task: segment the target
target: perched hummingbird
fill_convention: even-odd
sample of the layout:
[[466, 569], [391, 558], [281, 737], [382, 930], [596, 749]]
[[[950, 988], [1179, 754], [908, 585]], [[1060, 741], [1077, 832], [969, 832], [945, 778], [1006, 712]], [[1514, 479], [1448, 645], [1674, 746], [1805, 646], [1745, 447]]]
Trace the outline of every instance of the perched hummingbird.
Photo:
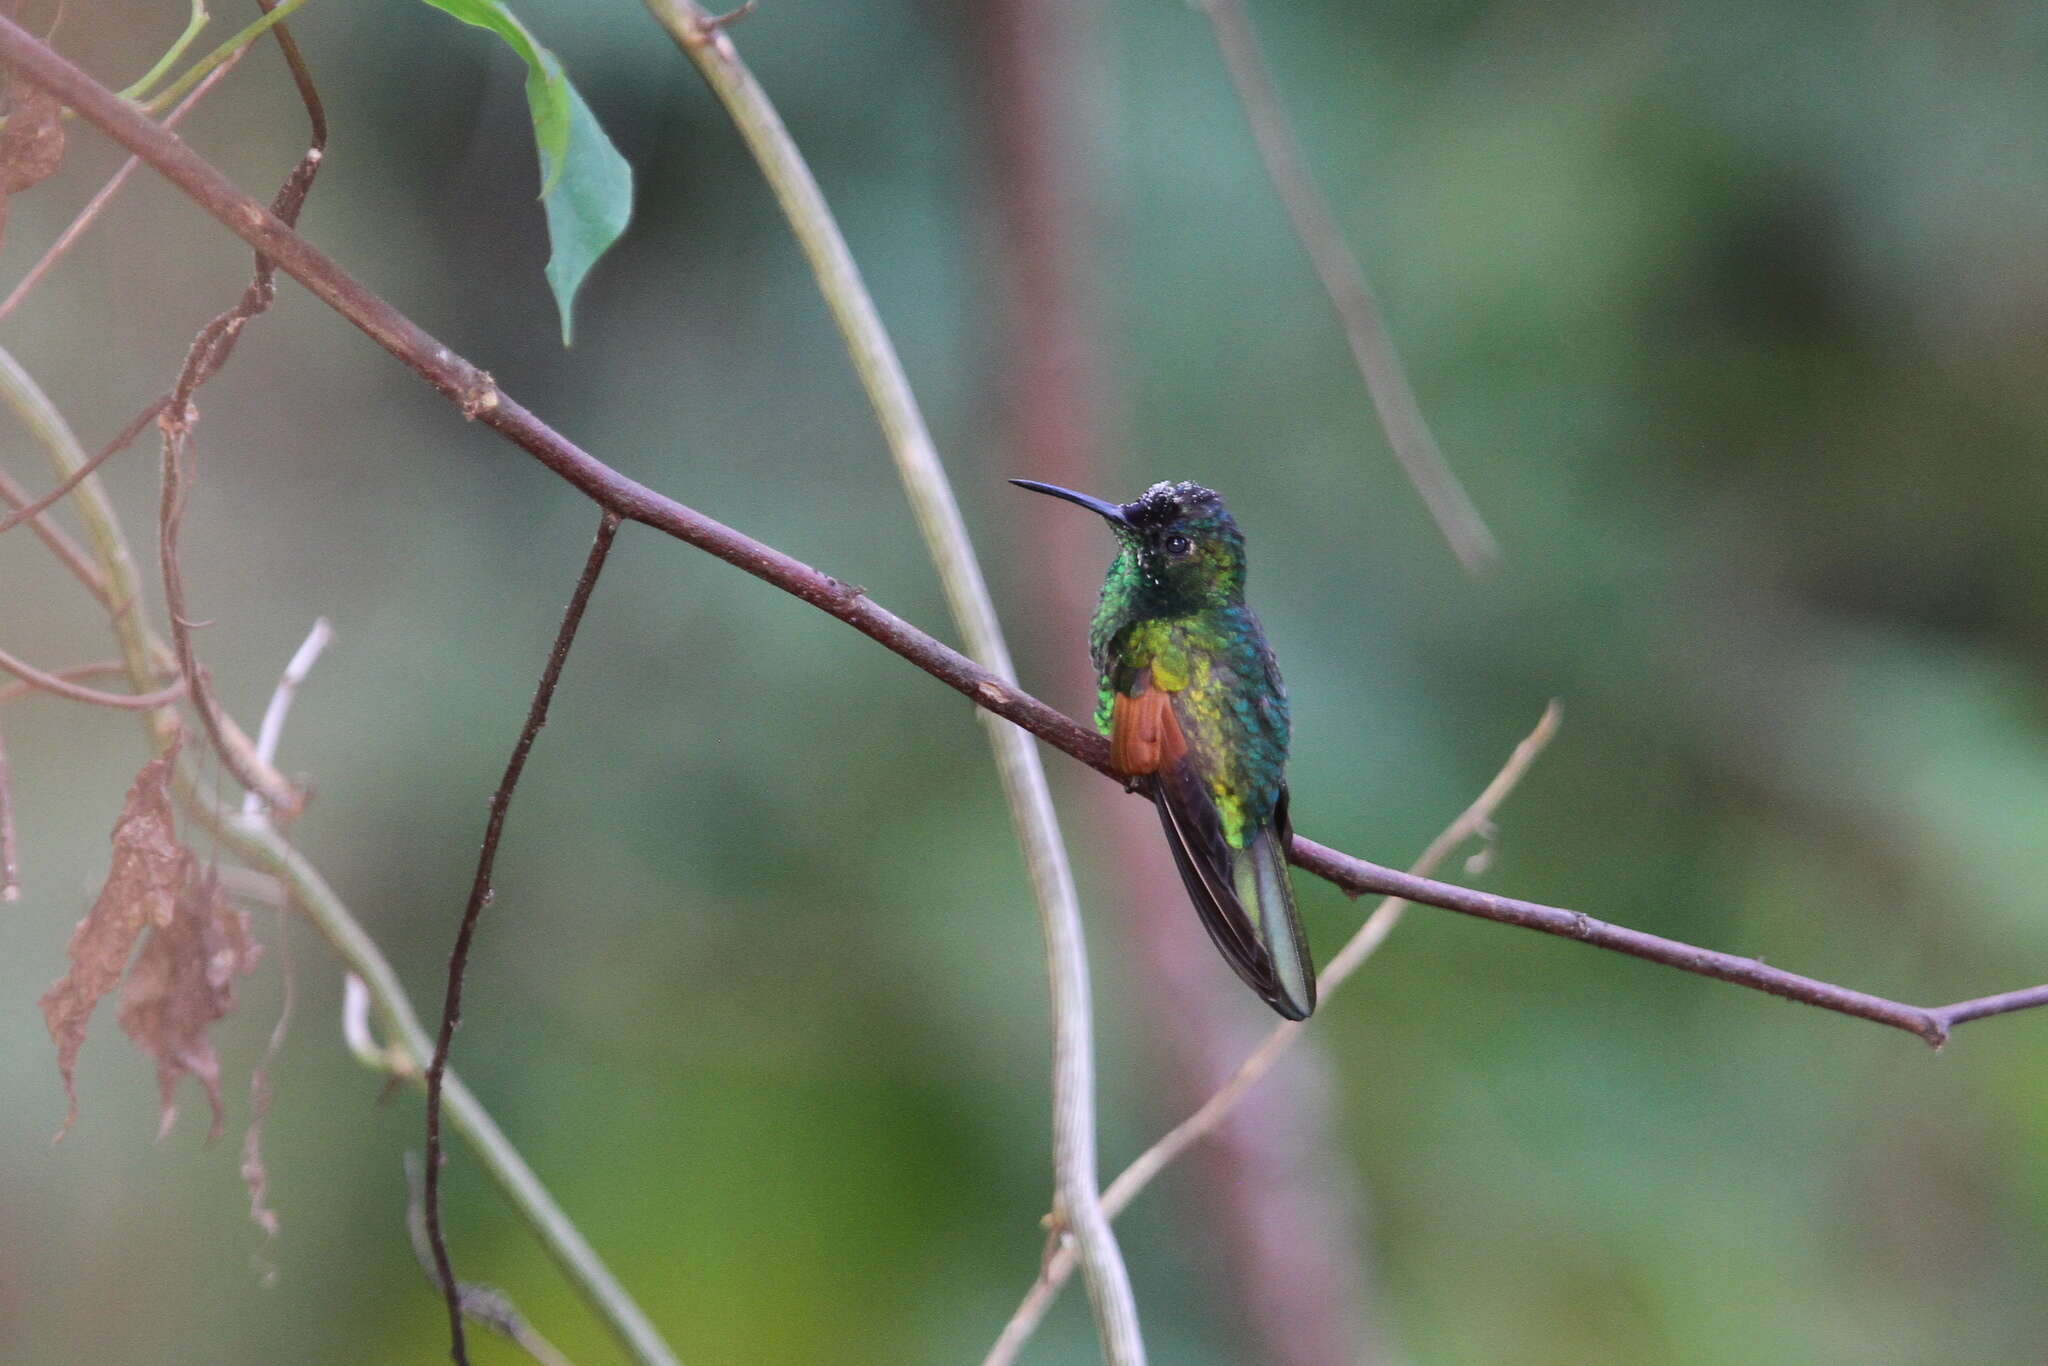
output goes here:
[[1244, 599], [1246, 560], [1243, 536], [1217, 494], [1191, 482], [1155, 484], [1135, 501], [1120, 505], [1045, 483], [1012, 479], [1014, 484], [1086, 507], [1107, 520], [1119, 543], [1091, 627], [1091, 653], [1100, 678], [1096, 726], [1111, 738], [1111, 765], [1152, 796], [1183, 881], [1210, 937], [1239, 976], [1282, 1017], [1299, 1020], [1311, 1014], [1316, 1002], [1316, 975], [1291, 892], [1285, 857], [1291, 836], [1284, 770], [1291, 734], [1286, 692], [1257, 618]]

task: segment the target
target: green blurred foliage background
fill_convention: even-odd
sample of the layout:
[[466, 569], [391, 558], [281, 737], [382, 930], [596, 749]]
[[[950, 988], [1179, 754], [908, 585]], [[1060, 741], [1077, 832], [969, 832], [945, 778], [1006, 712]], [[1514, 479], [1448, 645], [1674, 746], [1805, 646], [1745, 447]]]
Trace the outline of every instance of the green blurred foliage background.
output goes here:
[[[1567, 728], [1507, 810], [1487, 885], [1913, 1001], [1940, 1002], [2048, 979], [2048, 461], [2048, 12], [2037, 4], [1303, 3], [1255, 7], [1280, 82], [1444, 444], [1509, 555], [1485, 581], [1464, 578], [1386, 453], [1336, 328], [1261, 174], [1200, 15], [1168, 0], [1105, 6], [1090, 36], [1091, 155], [1119, 456], [1107, 495], [1185, 476], [1224, 490], [1253, 541], [1256, 595], [1296, 699], [1295, 817], [1306, 834], [1401, 863], [1472, 796], [1553, 695]], [[1048, 1175], [1042, 970], [1026, 883], [968, 707], [859, 636], [687, 547], [628, 527], [521, 791], [473, 972], [457, 1064], [689, 1363], [948, 1362], [977, 1359], [1035, 1270]], [[2048, 1326], [2048, 1121], [2039, 1015], [1972, 1024], [1939, 1056], [1900, 1034], [1526, 933], [1422, 910], [1321, 1017], [1344, 1155], [1368, 1192], [1371, 1305], [1396, 1360], [1422, 1364], [2037, 1361]], [[873, 424], [789, 236], [721, 114], [639, 5], [530, 0], [520, 11], [562, 59], [639, 174], [637, 222], [583, 295], [574, 351], [557, 346], [517, 61], [424, 6], [312, 4], [296, 21], [336, 130], [302, 226], [350, 269], [604, 460], [951, 633]], [[290, 725], [283, 763], [319, 790], [295, 837], [373, 930], [422, 1004], [433, 1002], [490, 794], [595, 518], [578, 495], [445, 404], [292, 284], [203, 400], [185, 561], [208, 660], [229, 706], [249, 722], [316, 614], [339, 631]], [[102, 1011], [82, 1063], [83, 1121], [52, 1149], [64, 1102], [36, 1002], [104, 868], [107, 832], [144, 750], [131, 720], [40, 698], [6, 709], [29, 895], [0, 915], [0, 1358], [12, 1363], [436, 1361], [441, 1313], [403, 1246], [401, 1153], [421, 1142], [415, 1098], [388, 1100], [340, 1046], [336, 962], [298, 926], [297, 1001], [268, 1139], [279, 1239], [248, 1225], [232, 1140], [206, 1149], [196, 1089], [177, 1133], [156, 1144], [153, 1078]], [[1035, 689], [1072, 704], [1083, 689], [1083, 623], [1052, 614], [1028, 550], [1054, 511], [1007, 488], [993, 386], [998, 374], [973, 53], [948, 6], [770, 0], [736, 35], [819, 172], [925, 401]], [[241, 289], [246, 252], [144, 174], [4, 331], [92, 446], [169, 383], [193, 330]], [[1244, 1362], [1185, 1173], [1135, 1207], [1123, 1231], [1156, 1361]], [[1099, 970], [1106, 1163], [1116, 1169], [1165, 1124], [1095, 832], [1070, 817]], [[447, 1187], [458, 1256], [585, 1364], [615, 1353], [459, 1147]], [[302, 120], [275, 52], [263, 49], [187, 122], [185, 134], [245, 186], [265, 194], [301, 149]], [[26, 533], [0, 539], [0, 635], [50, 667], [109, 654], [104, 625]], [[143, 70], [183, 23], [183, 4], [120, 2], [72, 13], [59, 45], [114, 84]], [[119, 158], [81, 125], [63, 175], [14, 203], [0, 275], [17, 277]], [[234, 1123], [281, 998], [275, 951], [221, 1035]], [[138, 448], [108, 474], [138, 545], [152, 534], [155, 460]], [[1070, 1293], [1027, 1360], [1094, 1360], [1082, 1299]], [[1326, 955], [1363, 909], [1303, 878], [1305, 912]], [[45, 488], [40, 452], [15, 429], [0, 463]], [[1259, 1013], [1218, 963], [1205, 1011]], [[1068, 798], [1098, 780], [1051, 756]]]

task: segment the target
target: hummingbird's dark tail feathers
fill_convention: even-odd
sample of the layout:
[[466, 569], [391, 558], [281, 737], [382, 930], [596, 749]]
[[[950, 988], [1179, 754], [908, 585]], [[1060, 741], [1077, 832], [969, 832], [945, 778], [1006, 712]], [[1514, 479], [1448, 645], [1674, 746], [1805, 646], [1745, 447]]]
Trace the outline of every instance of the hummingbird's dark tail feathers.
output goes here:
[[1306, 1019], [1316, 1005], [1316, 980], [1306, 938], [1293, 902], [1284, 853], [1288, 837], [1286, 798], [1283, 792], [1273, 823], [1258, 830], [1242, 851], [1229, 846], [1207, 785], [1191, 763], [1182, 763], [1160, 771], [1154, 776], [1153, 794], [1170, 849], [1203, 925], [1222, 955], [1245, 983], [1281, 1016], [1294, 1020]]

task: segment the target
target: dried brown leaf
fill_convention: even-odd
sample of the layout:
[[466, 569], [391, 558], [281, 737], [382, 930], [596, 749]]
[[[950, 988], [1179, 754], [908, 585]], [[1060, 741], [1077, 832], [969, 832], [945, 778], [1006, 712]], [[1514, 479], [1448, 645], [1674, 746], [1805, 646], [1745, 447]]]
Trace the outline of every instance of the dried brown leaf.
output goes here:
[[173, 920], [152, 930], [124, 985], [117, 1019], [136, 1046], [156, 1060], [162, 1103], [159, 1137], [168, 1134], [177, 1117], [173, 1094], [181, 1076], [193, 1075], [204, 1088], [213, 1117], [208, 1142], [220, 1138], [224, 1123], [219, 1063], [209, 1028], [233, 1009], [236, 978], [253, 971], [261, 950], [250, 938], [247, 914], [231, 906], [216, 877], [211, 872], [191, 882], [177, 900]]
[[109, 876], [95, 904], [74, 930], [66, 950], [72, 967], [39, 1001], [58, 1052], [58, 1063], [67, 1092], [68, 1108], [60, 1139], [77, 1119], [76, 1062], [86, 1036], [87, 1024], [99, 1000], [117, 985], [136, 941], [148, 925], [171, 925], [180, 893], [192, 876], [193, 857], [178, 841], [168, 788], [175, 751], [144, 766], [128, 794], [112, 834], [114, 850]]
[[64, 155], [66, 139], [60, 102], [46, 91], [25, 82], [16, 82], [11, 91], [5, 127], [0, 129], [0, 232], [4, 232], [8, 196], [36, 185], [57, 171]]

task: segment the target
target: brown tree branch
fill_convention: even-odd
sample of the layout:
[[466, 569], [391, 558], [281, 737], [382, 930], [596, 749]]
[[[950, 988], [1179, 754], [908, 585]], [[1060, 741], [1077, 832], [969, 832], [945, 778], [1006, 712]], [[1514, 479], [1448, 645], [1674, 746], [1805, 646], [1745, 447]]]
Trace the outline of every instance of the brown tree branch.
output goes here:
[[[1003, 717], [1110, 777], [1107, 741], [874, 603], [864, 592], [632, 480], [590, 455], [501, 391], [487, 373], [459, 356], [364, 287], [184, 144], [5, 16], [0, 14], [0, 62], [49, 91], [131, 151], [459, 406], [464, 415], [492, 427], [603, 507], [695, 546], [805, 601], [875, 640], [991, 712]], [[1744, 958], [1606, 923], [1578, 911], [1528, 902], [1403, 873], [1296, 836], [1289, 856], [1296, 865], [1355, 895], [1386, 895], [1552, 934], [1903, 1030], [1939, 1047], [1959, 1023], [2048, 1004], [2048, 984], [1936, 1007], [1915, 1006], [1863, 993]]]
[[452, 1358], [459, 1366], [469, 1366], [464, 1330], [465, 1290], [455, 1277], [440, 1218], [439, 1173], [442, 1164], [441, 1115], [443, 1084], [454, 1032], [459, 1022], [466, 964], [481, 914], [494, 895], [492, 880], [495, 858], [509, 806], [535, 738], [546, 722], [550, 703], [579, 626], [620, 524], [619, 514], [606, 509], [545, 664], [528, 715], [490, 805], [486, 828], [472, 885], [448, 967], [444, 1006], [435, 1049], [426, 1073], [426, 1153], [424, 1220], [438, 1280], [447, 1302]]

